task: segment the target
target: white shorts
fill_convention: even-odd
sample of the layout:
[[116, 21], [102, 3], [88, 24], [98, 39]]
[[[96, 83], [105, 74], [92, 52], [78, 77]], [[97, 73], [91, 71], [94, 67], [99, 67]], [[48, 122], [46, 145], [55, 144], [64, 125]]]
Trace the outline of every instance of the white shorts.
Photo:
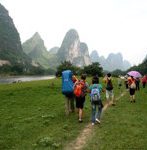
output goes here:
[[110, 90], [106, 90], [106, 99], [109, 100], [111, 99], [109, 98], [114, 98], [114, 95], [113, 90], [108, 91]]

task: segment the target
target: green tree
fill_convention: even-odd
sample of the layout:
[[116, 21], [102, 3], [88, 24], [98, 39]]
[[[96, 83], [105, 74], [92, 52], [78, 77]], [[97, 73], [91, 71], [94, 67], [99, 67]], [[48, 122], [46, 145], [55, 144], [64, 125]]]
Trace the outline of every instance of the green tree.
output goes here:
[[114, 70], [112, 73], [111, 71], [112, 76], [118, 77], [120, 75], [125, 75], [125, 72], [119, 69]]
[[66, 70], [70, 70], [73, 71], [74, 74], [78, 74], [82, 71], [80, 71], [81, 69], [80, 68], [73, 65], [72, 64], [70, 61], [65, 61], [61, 62], [61, 63], [57, 68], [56, 76], [61, 76], [62, 75], [62, 71]]
[[147, 74], [147, 59], [145, 60], [140, 64], [138, 66], [134, 66], [127, 70], [126, 73], [129, 71], [134, 70], [138, 71], [143, 75]]
[[102, 76], [103, 74], [103, 69], [98, 62], [95, 62], [91, 64], [92, 65], [86, 66], [84, 67], [83, 71], [88, 75], [93, 75], [91, 76], [95, 75]]

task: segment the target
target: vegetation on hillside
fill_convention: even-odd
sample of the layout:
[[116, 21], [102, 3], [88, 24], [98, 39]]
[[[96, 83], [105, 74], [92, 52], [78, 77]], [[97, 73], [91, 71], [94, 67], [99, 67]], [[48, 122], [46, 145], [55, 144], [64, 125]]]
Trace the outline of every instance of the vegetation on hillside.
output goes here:
[[147, 59], [145, 60], [140, 64], [138, 66], [134, 66], [129, 69], [128, 72], [130, 70], [134, 70], [138, 71], [143, 75], [147, 74]]

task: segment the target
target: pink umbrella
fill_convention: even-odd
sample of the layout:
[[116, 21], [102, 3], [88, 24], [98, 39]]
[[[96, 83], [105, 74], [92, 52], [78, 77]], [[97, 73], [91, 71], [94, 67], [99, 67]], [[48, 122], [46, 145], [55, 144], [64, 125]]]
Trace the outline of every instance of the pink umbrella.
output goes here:
[[129, 76], [134, 76], [132, 77], [139, 78], [143, 76], [137, 71], [131, 71], [127, 73]]

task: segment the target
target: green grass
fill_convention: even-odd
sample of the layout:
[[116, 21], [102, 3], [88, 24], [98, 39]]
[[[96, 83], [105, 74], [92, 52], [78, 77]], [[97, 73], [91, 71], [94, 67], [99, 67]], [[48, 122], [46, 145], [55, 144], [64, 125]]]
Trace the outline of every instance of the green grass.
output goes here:
[[[61, 92], [61, 78], [57, 79], [41, 81], [36, 81], [21, 83], [2, 85], [0, 85], [0, 149], [4, 150], [11, 149], [17, 150], [30, 149], [42, 150], [64, 149], [64, 146], [70, 142], [76, 139], [76, 138], [84, 127], [90, 122], [91, 112], [89, 98], [87, 94], [87, 98], [84, 110], [84, 122], [81, 124], [78, 123], [77, 114], [73, 113], [68, 116], [65, 115], [64, 111], [64, 105], [65, 99]], [[146, 91], [141, 89], [141, 91], [137, 93], [137, 103], [131, 105], [128, 100], [130, 95], [126, 95], [118, 101], [116, 106], [108, 108], [103, 115], [102, 120], [102, 125], [94, 127], [93, 133], [93, 139], [89, 140], [89, 141], [84, 149], [90, 150], [93, 149], [134, 149], [145, 149], [147, 146], [147, 135], [147, 127], [146, 129], [147, 121], [147, 95]], [[116, 97], [119, 93], [119, 90], [116, 88], [114, 88]], [[88, 78], [89, 84], [91, 80]], [[102, 96], [104, 100], [104, 92]], [[52, 87], [52, 82], [54, 84]], [[115, 84], [116, 87], [116, 81]]]
[[[64, 112], [64, 107], [65, 99], [61, 92], [61, 79], [53, 79], [55, 80], [43, 81], [36, 81], [23, 83], [3, 85], [0, 85], [0, 121], [1, 119], [0, 126], [0, 149], [58, 149], [62, 149], [65, 144], [70, 140], [74, 139], [78, 135], [80, 131], [88, 121], [89, 115], [85, 116], [85, 122], [82, 124], [77, 123], [77, 114], [74, 113], [67, 117]], [[51, 84], [54, 83], [54, 86]], [[86, 121], [86, 117], [88, 118]]]
[[93, 137], [87, 144], [84, 149], [85, 150], [89, 150], [93, 149], [96, 150], [97, 148], [100, 150], [108, 150], [106, 149], [113, 150], [120, 150], [118, 149], [126, 150], [135, 149], [139, 150], [143, 150], [147, 149], [147, 89], [142, 89], [138, 92], [136, 92], [136, 103], [130, 103], [129, 100], [129, 94], [127, 91], [126, 95], [117, 101], [117, 105], [114, 107], [109, 107], [105, 112], [102, 119], [102, 123], [100, 126], [96, 126], [95, 129], [95, 133]]

